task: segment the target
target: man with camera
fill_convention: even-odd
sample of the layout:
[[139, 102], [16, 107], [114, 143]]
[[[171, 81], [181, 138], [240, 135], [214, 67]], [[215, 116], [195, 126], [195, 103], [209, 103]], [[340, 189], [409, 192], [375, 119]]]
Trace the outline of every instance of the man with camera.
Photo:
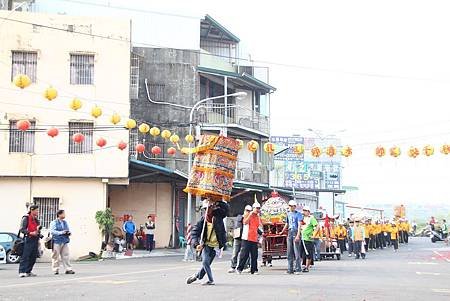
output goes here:
[[67, 222], [65, 220], [65, 210], [57, 210], [57, 219], [51, 222], [50, 226], [50, 230], [52, 237], [53, 243], [52, 264], [52, 268], [55, 275], [59, 275], [59, 269], [61, 261], [65, 270], [65, 274], [75, 274], [70, 263], [69, 258], [69, 249], [68, 245], [70, 241], [70, 237], [71, 233], [68, 226]]
[[42, 237], [40, 230], [42, 228], [38, 219], [39, 209], [37, 205], [31, 205], [28, 214], [22, 217], [20, 232], [24, 235], [24, 239], [23, 252], [20, 259], [19, 272], [19, 278], [28, 277], [32, 277], [37, 275], [32, 272], [35, 263], [38, 256], [38, 251], [39, 241]]

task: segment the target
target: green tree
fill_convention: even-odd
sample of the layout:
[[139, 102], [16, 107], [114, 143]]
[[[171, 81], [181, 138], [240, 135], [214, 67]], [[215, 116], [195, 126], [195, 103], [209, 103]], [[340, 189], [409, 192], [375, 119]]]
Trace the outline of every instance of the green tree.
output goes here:
[[109, 239], [114, 223], [114, 219], [112, 214], [112, 210], [109, 208], [104, 209], [106, 210], [101, 210], [96, 212], [95, 216], [96, 222], [97, 222], [102, 233], [105, 237], [105, 241], [106, 245], [109, 241]]

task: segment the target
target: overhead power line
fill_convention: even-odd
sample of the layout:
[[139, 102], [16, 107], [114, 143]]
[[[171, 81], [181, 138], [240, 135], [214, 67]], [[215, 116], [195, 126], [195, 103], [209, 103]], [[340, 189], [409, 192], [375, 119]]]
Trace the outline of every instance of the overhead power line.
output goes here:
[[423, 78], [381, 74], [375, 73], [350, 71], [335, 69], [323, 68], [308, 66], [263, 60], [255, 60], [247, 58], [229, 56], [216, 54], [205, 52], [201, 52], [201, 50], [183, 49], [175, 48], [154, 44], [144, 42], [134, 41], [126, 39], [78, 31], [74, 30], [69, 32], [68, 29], [20, 20], [4, 17], [0, 17], [0, 20], [4, 20], [28, 25], [41, 27], [46, 29], [64, 32], [68, 32], [85, 36], [127, 43], [133, 43], [144, 46], [155, 48], [180, 50], [181, 51], [210, 56], [252, 63], [260, 63], [266, 65], [285, 67], [305, 70], [325, 72], [338, 73], [357, 76], [380, 78], [405, 80], [420, 81], [429, 81], [445, 83], [450, 83], [450, 80], [438, 80], [430, 78]]

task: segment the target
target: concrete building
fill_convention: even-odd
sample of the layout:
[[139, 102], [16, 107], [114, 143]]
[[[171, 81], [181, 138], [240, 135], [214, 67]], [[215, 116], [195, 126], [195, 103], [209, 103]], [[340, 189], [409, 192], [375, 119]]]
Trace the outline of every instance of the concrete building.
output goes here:
[[[27, 210], [27, 206], [34, 203], [41, 207], [40, 216], [45, 233], [58, 208], [66, 210], [68, 222], [72, 230], [71, 256], [75, 258], [86, 254], [90, 251], [98, 252], [101, 244], [101, 234], [94, 218], [96, 211], [105, 209], [108, 205], [108, 192], [114, 184], [128, 184], [128, 152], [119, 150], [115, 145], [121, 140], [128, 142], [128, 132], [122, 125], [112, 126], [110, 116], [115, 112], [124, 120], [130, 115], [129, 92], [130, 66], [130, 21], [117, 19], [63, 16], [21, 12], [2, 11], [0, 13], [1, 20], [0, 66], [0, 207], [1, 231], [17, 232], [21, 217]], [[32, 82], [28, 88], [20, 89], [12, 83], [12, 78], [21, 73], [28, 75]], [[57, 89], [58, 97], [50, 102], [42, 94], [50, 85]], [[30, 121], [32, 127], [24, 132], [16, 129], [16, 121], [25, 119]], [[78, 111], [69, 108], [69, 104], [74, 97], [79, 98], [83, 105]], [[97, 118], [91, 116], [91, 109], [95, 104], [103, 109], [103, 115]], [[78, 145], [70, 137], [76, 133], [84, 133], [85, 140]], [[105, 138], [111, 147], [99, 148], [94, 143], [100, 137]], [[53, 126], [59, 128], [59, 135], [53, 138], [47, 136], [47, 129]]]
[[[249, 152], [245, 147], [240, 151], [232, 207], [232, 215], [242, 211], [245, 205], [253, 202], [254, 193], [260, 201], [269, 192], [269, 158], [262, 150], [262, 145], [270, 139], [270, 94], [276, 90], [269, 83], [269, 69], [263, 66], [255, 66], [242, 52], [239, 38], [210, 16], [199, 17], [146, 11], [143, 2], [135, 2], [125, 5], [119, 1], [98, 1], [94, 4], [61, 1], [56, 3], [50, 0], [34, 0], [29, 9], [33, 11], [48, 12], [71, 15], [108, 16], [125, 16], [132, 20], [132, 49], [130, 82], [131, 116], [163, 129], [168, 129], [180, 136], [182, 146], [187, 146], [183, 138], [188, 133], [190, 108], [201, 99], [242, 91], [248, 93], [244, 99], [224, 98], [208, 102], [194, 113], [194, 123], [197, 135], [205, 133], [224, 133], [243, 140], [245, 144], [251, 140], [259, 141], [260, 149], [255, 153]], [[176, 246], [178, 237], [184, 235], [187, 207], [186, 194], [182, 191], [186, 184], [187, 174], [187, 156], [178, 153], [174, 156], [166, 154], [167, 149], [173, 145], [161, 139], [142, 134], [135, 130], [130, 135], [130, 145], [145, 144], [147, 152], [137, 155], [131, 146], [130, 175], [130, 185], [110, 189], [109, 204], [117, 218], [117, 226], [121, 224], [120, 216], [133, 213], [138, 224], [143, 224], [148, 213], [156, 216], [158, 229], [165, 229], [163, 234], [157, 232], [155, 238], [157, 247]], [[162, 155], [154, 156], [149, 151], [155, 145], [161, 147]], [[168, 211], [156, 212], [158, 208], [170, 208], [172, 216], [168, 216]], [[193, 216], [198, 210], [198, 204], [193, 204]]]

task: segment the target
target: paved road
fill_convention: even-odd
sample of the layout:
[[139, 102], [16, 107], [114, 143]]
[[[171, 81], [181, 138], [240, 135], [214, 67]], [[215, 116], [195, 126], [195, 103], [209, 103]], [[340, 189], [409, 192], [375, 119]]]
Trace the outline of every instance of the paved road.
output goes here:
[[260, 275], [244, 275], [227, 274], [228, 260], [224, 258], [214, 263], [216, 286], [206, 287], [196, 283], [189, 286], [185, 284], [185, 277], [197, 270], [198, 263], [181, 263], [179, 257], [151, 258], [74, 264], [77, 275], [54, 275], [50, 272], [48, 264], [38, 264], [35, 269], [38, 277], [21, 279], [17, 278], [17, 265], [0, 265], [0, 300], [137, 300], [325, 300], [446, 300], [450, 300], [450, 248], [446, 248], [441, 244], [431, 244], [428, 239], [413, 239], [408, 246], [403, 246], [398, 253], [388, 250], [373, 251], [368, 253], [368, 258], [364, 261], [346, 257], [340, 261], [325, 261], [318, 263], [310, 273], [295, 276], [284, 274], [286, 261], [274, 261], [274, 268], [260, 268]]

